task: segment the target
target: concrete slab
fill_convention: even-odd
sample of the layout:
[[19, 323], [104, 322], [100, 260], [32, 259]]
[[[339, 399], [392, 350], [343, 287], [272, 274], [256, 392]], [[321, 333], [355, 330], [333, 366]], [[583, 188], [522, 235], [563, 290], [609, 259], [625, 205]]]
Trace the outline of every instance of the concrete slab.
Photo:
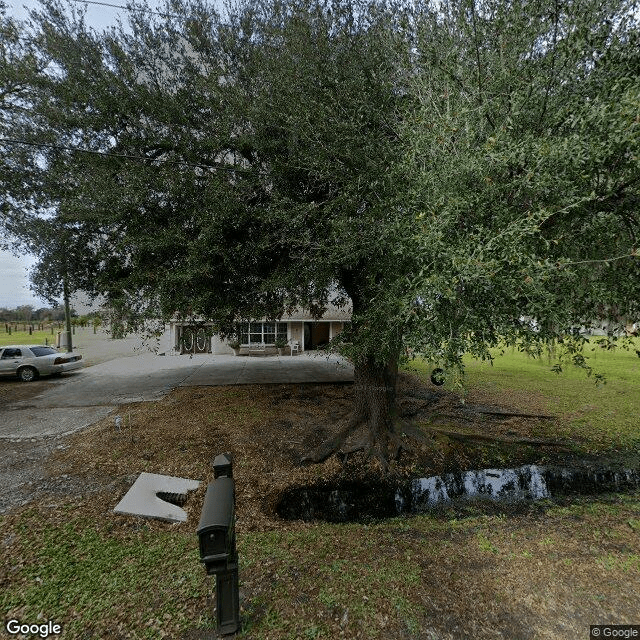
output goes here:
[[297, 356], [274, 356], [257, 358], [220, 355], [210, 356], [208, 361], [191, 373], [181, 382], [179, 386], [207, 386], [253, 384], [274, 384], [336, 382], [353, 382], [353, 366], [339, 356], [327, 356], [323, 354], [305, 354]]
[[52, 388], [40, 395], [27, 401], [14, 403], [11, 408], [22, 409], [26, 404], [30, 408], [73, 407], [104, 405], [114, 405], [132, 402], [157, 400], [162, 397], [205, 363], [212, 358], [206, 355], [191, 357], [187, 356], [165, 357], [149, 354], [117, 359], [79, 370], [54, 381]]
[[181, 501], [180, 497], [198, 488], [200, 481], [142, 472], [130, 489], [114, 509], [115, 513], [137, 516], [174, 522], [183, 522], [187, 520], [188, 514], [179, 506], [161, 498], [158, 494], [174, 499], [178, 496], [177, 502]]
[[117, 405], [132, 402], [158, 400], [177, 386], [219, 386], [249, 384], [271, 384], [353, 382], [353, 366], [338, 356], [306, 352], [295, 356], [242, 357], [205, 354], [173, 356], [158, 356], [151, 354], [114, 359], [69, 374], [51, 382], [51, 388], [40, 395], [24, 401], [17, 401], [0, 408], [0, 439], [21, 439], [66, 434], [92, 424], [107, 414]]
[[100, 406], [88, 407], [54, 407], [44, 410], [38, 407], [12, 409], [10, 413], [4, 413], [0, 419], [0, 439], [27, 439], [67, 435], [93, 424], [107, 415], [116, 407], [112, 406]]

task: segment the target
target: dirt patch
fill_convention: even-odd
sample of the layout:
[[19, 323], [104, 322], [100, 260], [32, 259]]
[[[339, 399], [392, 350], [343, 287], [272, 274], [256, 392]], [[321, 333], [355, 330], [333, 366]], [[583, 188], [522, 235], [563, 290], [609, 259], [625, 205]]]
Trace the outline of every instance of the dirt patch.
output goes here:
[[[362, 453], [330, 458], [325, 464], [302, 467], [299, 462], [305, 454], [335, 432], [351, 408], [353, 388], [348, 384], [250, 386], [178, 388], [159, 402], [130, 404], [117, 410], [124, 420], [119, 431], [112, 416], [65, 440], [66, 449], [54, 449], [46, 467], [51, 477], [78, 476], [89, 473], [99, 476], [109, 485], [119, 478], [144, 471], [197, 479], [210, 478], [209, 464], [216, 454], [228, 451], [233, 452], [239, 491], [239, 513], [244, 527], [251, 529], [279, 526], [274, 510], [277, 494], [287, 487], [311, 483], [320, 478], [368, 476], [373, 469]], [[391, 473], [399, 476], [432, 475], [455, 469], [477, 468], [488, 465], [515, 465], [546, 460], [564, 455], [564, 446], [523, 444], [518, 439], [536, 436], [541, 418], [475, 413], [468, 400], [463, 406], [456, 395], [423, 383], [410, 376], [402, 376], [399, 385], [399, 403], [410, 420], [429, 422], [435, 431], [423, 430], [424, 442], [392, 464]], [[501, 410], [536, 414], [544, 408], [537, 398], [516, 397], [510, 405], [502, 404]], [[484, 409], [496, 405], [497, 398], [485, 394], [478, 398]], [[456, 434], [477, 434], [481, 439], [459, 439]], [[355, 441], [364, 434], [355, 433], [351, 441]]]
[[[91, 473], [92, 482], [78, 481], [79, 492], [95, 491], [143, 471], [197, 479], [210, 478], [210, 462], [217, 453], [233, 451], [242, 499], [243, 525], [251, 529], [274, 525], [276, 494], [288, 487], [309, 484], [319, 478], [350, 477], [355, 479], [371, 474], [372, 468], [362, 453], [330, 458], [325, 464], [303, 467], [299, 464], [304, 455], [333, 434], [352, 407], [353, 391], [351, 384], [279, 385], [178, 388], [158, 402], [133, 403], [119, 408], [113, 415], [68, 438], [33, 442], [12, 443], [1, 455], [7, 478], [0, 486], [0, 507], [20, 504], [48, 489], [53, 478], [81, 478]], [[402, 477], [435, 475], [455, 470], [559, 461], [567, 459], [570, 442], [549, 442], [538, 436], [554, 422], [534, 415], [546, 415], [544, 399], [535, 394], [473, 392], [462, 404], [458, 395], [424, 383], [409, 374], [399, 378], [398, 399], [406, 419], [418, 424], [424, 441], [391, 465], [391, 474]], [[123, 417], [120, 430], [113, 419], [116, 413]], [[350, 440], [351, 445], [365, 434], [357, 432]], [[15, 387], [19, 389], [45, 384], [40, 382]], [[491, 413], [493, 407], [504, 413]]]

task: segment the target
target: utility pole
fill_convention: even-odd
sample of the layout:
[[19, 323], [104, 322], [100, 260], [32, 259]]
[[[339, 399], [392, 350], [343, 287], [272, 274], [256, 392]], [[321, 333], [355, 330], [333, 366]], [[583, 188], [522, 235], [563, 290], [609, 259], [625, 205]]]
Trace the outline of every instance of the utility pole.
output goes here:
[[65, 313], [66, 331], [66, 346], [69, 353], [73, 351], [72, 342], [72, 336], [71, 323], [70, 310], [69, 293], [67, 279], [66, 267], [63, 277], [63, 292]]

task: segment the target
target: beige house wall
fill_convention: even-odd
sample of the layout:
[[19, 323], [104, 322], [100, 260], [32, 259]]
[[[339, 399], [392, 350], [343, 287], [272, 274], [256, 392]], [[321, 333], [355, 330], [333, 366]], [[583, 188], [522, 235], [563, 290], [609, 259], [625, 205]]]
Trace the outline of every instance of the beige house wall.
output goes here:
[[300, 345], [300, 348], [302, 348], [302, 342], [303, 322], [289, 322], [289, 341], [298, 341]]
[[330, 339], [332, 339], [338, 335], [343, 331], [344, 327], [344, 323], [342, 322], [331, 322], [330, 329]]
[[[288, 340], [289, 344], [297, 340], [301, 352], [305, 346], [304, 343], [304, 326], [305, 322], [320, 323], [328, 327], [328, 337], [331, 339], [339, 334], [343, 331], [345, 323], [342, 321], [287, 320], [288, 328]], [[180, 338], [183, 330], [182, 323], [172, 322], [167, 333], [168, 343], [169, 347], [166, 352], [177, 354], [181, 353], [181, 349]], [[230, 355], [234, 353], [228, 345], [227, 341], [221, 339], [219, 335], [215, 334], [211, 337], [209, 344], [209, 353], [221, 355]]]

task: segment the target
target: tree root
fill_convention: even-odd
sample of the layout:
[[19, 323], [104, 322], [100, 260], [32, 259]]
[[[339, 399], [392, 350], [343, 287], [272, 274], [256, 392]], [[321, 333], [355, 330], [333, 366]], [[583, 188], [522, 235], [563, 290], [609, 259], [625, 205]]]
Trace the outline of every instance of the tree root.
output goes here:
[[497, 442], [509, 444], [534, 444], [559, 447], [564, 450], [569, 450], [565, 443], [556, 440], [523, 436], [517, 437], [511, 437], [507, 436], [503, 437], [495, 435], [478, 433], [466, 433], [437, 428], [430, 425], [423, 425], [424, 428], [431, 432], [464, 442], [471, 440], [479, 440]]
[[[558, 417], [548, 414], [528, 413], [513, 411], [502, 410], [497, 408], [486, 407], [478, 405], [462, 405], [456, 408], [458, 412], [444, 411], [435, 412], [431, 414], [431, 418], [441, 417], [456, 418], [461, 414], [468, 418], [477, 415], [486, 415], [505, 418], [510, 418], [515, 417], [554, 420]], [[424, 402], [418, 410], [414, 410], [407, 415], [411, 416], [415, 415], [431, 403]]]
[[471, 405], [462, 408], [465, 413], [476, 413], [504, 417], [517, 417], [530, 418], [547, 419], [552, 420], [557, 418], [555, 416], [548, 414], [527, 413], [521, 412], [504, 410], [497, 408], [487, 407], [480, 405]]
[[406, 432], [402, 431], [401, 434], [395, 433], [390, 434], [389, 440], [391, 445], [393, 446], [393, 450], [392, 459], [398, 461], [403, 451], [410, 452], [414, 451], [414, 447], [410, 446], [405, 439], [401, 438]]
[[[461, 432], [436, 427], [432, 422], [428, 423], [416, 421], [409, 422], [400, 418], [387, 418], [388, 430], [381, 432], [377, 429], [375, 438], [370, 430], [368, 436], [346, 445], [348, 439], [358, 427], [371, 421], [373, 416], [362, 410], [351, 416], [345, 426], [340, 429], [337, 434], [323, 442], [300, 460], [301, 465], [322, 463], [335, 454], [345, 463], [351, 454], [363, 451], [368, 458], [378, 460], [384, 472], [388, 469], [390, 460], [398, 460], [404, 451], [411, 453], [421, 446], [433, 448], [435, 437], [442, 436], [465, 443], [471, 441], [481, 441], [505, 444], [514, 444], [552, 446], [564, 451], [572, 450], [564, 442], [543, 438], [520, 436], [513, 437], [469, 432]], [[446, 413], [439, 413], [431, 416], [432, 419], [448, 416], [462, 421], [474, 414], [484, 414], [507, 418], [514, 417], [546, 419], [555, 419], [552, 415], [523, 413], [479, 405], [459, 407], [463, 416]]]
[[415, 424], [405, 423], [400, 426], [398, 430], [400, 433], [417, 442], [420, 444], [433, 445], [433, 438], [428, 436]]
[[345, 459], [350, 455], [361, 451], [365, 451], [369, 448], [368, 440], [363, 439], [347, 447], [341, 447], [337, 453]]
[[309, 464], [315, 464], [322, 463], [335, 453], [338, 453], [345, 442], [348, 438], [364, 420], [359, 416], [351, 418], [345, 427], [339, 431], [337, 435], [325, 441], [314, 450], [302, 458], [300, 463], [304, 465]]
[[323, 442], [314, 450], [301, 459], [301, 464], [311, 464], [322, 463], [335, 453], [344, 465], [350, 456], [359, 452], [365, 452], [367, 458], [377, 460], [384, 471], [388, 470], [390, 460], [398, 460], [404, 450], [410, 453], [415, 451], [415, 447], [410, 444], [410, 440], [419, 445], [433, 445], [433, 437], [427, 436], [417, 427], [403, 420], [396, 421], [392, 431], [387, 432], [386, 437], [387, 441], [384, 446], [378, 446], [370, 441], [369, 437], [365, 436], [347, 446], [345, 444], [351, 434], [361, 425], [366, 423], [364, 417], [350, 419], [348, 424], [333, 437]]
[[[314, 464], [321, 463], [328, 459], [331, 455], [336, 454], [344, 464], [351, 454], [363, 451], [368, 458], [379, 460], [383, 471], [389, 468], [389, 460], [398, 460], [404, 450], [409, 453], [415, 451], [415, 447], [411, 445], [410, 440], [419, 445], [433, 447], [435, 436], [443, 436], [464, 443], [472, 441], [480, 441], [504, 444], [514, 444], [548, 446], [552, 446], [564, 451], [571, 451], [571, 448], [561, 441], [550, 439], [524, 436], [514, 437], [477, 433], [459, 432], [423, 424], [419, 425], [406, 423], [398, 424], [397, 431], [388, 433], [388, 445], [387, 455], [378, 448], [372, 446], [368, 439], [364, 438], [345, 447], [345, 443], [349, 437], [363, 421], [356, 421], [352, 420], [335, 436], [325, 441], [313, 451], [301, 459], [301, 464]], [[423, 428], [429, 433], [424, 433]]]

